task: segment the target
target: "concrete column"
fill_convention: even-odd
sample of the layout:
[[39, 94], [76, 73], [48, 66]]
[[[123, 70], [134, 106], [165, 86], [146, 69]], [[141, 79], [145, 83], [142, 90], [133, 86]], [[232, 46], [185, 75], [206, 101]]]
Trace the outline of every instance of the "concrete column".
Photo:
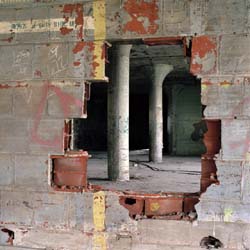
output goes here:
[[154, 64], [153, 69], [153, 76], [152, 81], [151, 90], [149, 94], [149, 129], [150, 147], [150, 151], [149, 160], [158, 163], [162, 162], [163, 137], [163, 117], [162, 113], [163, 105], [162, 95], [163, 89], [162, 91], [163, 82], [165, 78], [173, 69], [173, 65], [159, 64]]
[[129, 61], [130, 52], [132, 45], [114, 45], [112, 49], [112, 59], [111, 68], [112, 66], [111, 82], [108, 88], [108, 175], [110, 180], [119, 180], [124, 181], [129, 180], [129, 67], [130, 59]]

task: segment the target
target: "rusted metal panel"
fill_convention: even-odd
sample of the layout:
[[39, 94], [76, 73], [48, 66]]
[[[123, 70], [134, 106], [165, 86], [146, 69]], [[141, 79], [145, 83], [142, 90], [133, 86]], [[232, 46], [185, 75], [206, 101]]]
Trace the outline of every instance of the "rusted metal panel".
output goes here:
[[182, 212], [183, 210], [183, 198], [181, 197], [166, 197], [164, 198], [150, 198], [145, 200], [145, 214], [148, 216], [165, 216], [170, 214]]
[[183, 44], [183, 38], [181, 37], [161, 37], [157, 38], [147, 38], [143, 39], [144, 43], [150, 46], [163, 45], [179, 45]]
[[199, 197], [197, 196], [193, 196], [195, 197], [185, 197], [184, 200], [184, 208], [183, 206], [184, 213], [187, 213], [195, 211], [195, 206], [199, 201]]
[[221, 121], [219, 120], [204, 120], [206, 121], [207, 131], [204, 135], [204, 139], [203, 141], [205, 145], [207, 150], [206, 155], [208, 155], [212, 156], [218, 153], [221, 147]]
[[88, 153], [85, 151], [72, 151], [68, 152], [64, 155], [55, 155], [51, 156], [53, 168], [52, 183], [52, 184], [58, 188], [65, 189], [79, 189], [86, 188], [87, 186], [87, 167]]

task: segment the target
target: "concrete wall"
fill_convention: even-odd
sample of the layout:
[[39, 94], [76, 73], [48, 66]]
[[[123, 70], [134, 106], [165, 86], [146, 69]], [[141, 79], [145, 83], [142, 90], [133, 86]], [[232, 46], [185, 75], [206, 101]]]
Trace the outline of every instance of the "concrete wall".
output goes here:
[[[48, 246], [54, 249], [107, 249], [107, 239], [110, 247], [113, 241], [106, 235], [113, 235], [115, 245], [109, 249], [120, 249], [119, 240], [126, 242], [128, 249], [145, 249], [150, 246], [159, 249], [160, 242], [157, 234], [151, 244], [142, 240], [137, 245], [135, 240], [131, 247], [128, 232], [133, 235], [140, 234], [145, 221], [135, 222], [128, 217], [128, 211], [119, 205], [117, 194], [88, 193], [80, 194], [57, 192], [52, 190], [47, 184], [48, 153], [63, 153], [63, 129], [64, 119], [71, 117], [80, 117], [86, 115], [83, 111], [85, 80], [105, 80], [104, 71], [103, 40], [110, 40], [179, 36], [194, 36], [192, 40], [192, 61], [191, 72], [202, 78], [202, 103], [207, 106], [205, 113], [206, 118], [218, 118], [222, 120], [222, 149], [217, 161], [218, 175], [221, 185], [210, 188], [202, 197], [198, 207], [198, 219], [250, 223], [249, 201], [249, 114], [248, 101], [250, 71], [249, 28], [249, 0], [202, 0], [192, 1], [153, 0], [147, 1], [117, 0], [97, 1], [83, 1], [75, 5], [66, 1], [1, 0], [0, 5], [0, 113], [1, 118], [0, 133], [1, 138], [0, 153], [1, 170], [0, 185], [0, 222], [16, 231], [16, 244], [42, 248]], [[159, 221], [159, 225], [149, 224], [163, 232], [171, 223]], [[245, 239], [242, 225], [233, 224], [233, 228], [239, 233], [241, 239]], [[226, 246], [240, 250], [234, 241], [233, 234], [227, 234], [231, 237]], [[161, 241], [165, 244], [179, 245], [183, 249], [188, 245], [175, 241]], [[142, 238], [146, 238], [152, 233], [146, 225]], [[246, 239], [239, 244], [249, 246]], [[105, 197], [107, 210], [104, 209], [103, 197]], [[162, 240], [168, 234], [163, 233]], [[204, 234], [211, 233], [208, 229]]]

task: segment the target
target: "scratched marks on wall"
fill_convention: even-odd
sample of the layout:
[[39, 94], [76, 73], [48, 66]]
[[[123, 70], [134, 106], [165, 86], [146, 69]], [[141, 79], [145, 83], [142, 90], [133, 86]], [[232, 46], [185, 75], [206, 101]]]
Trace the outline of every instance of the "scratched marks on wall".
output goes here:
[[133, 32], [139, 34], [155, 34], [157, 31], [159, 27], [157, 21], [159, 18], [159, 6], [158, 8], [159, 2], [160, 1], [156, 0], [147, 1], [143, 0], [139, 1], [135, 0], [126, 0], [123, 7], [130, 17], [130, 19], [125, 25], [124, 23], [123, 30], [125, 32]]

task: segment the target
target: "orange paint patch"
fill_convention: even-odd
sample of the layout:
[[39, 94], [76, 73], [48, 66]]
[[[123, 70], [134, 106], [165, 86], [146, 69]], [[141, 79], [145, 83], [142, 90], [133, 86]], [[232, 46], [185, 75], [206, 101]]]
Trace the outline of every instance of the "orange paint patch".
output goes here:
[[136, 0], [127, 0], [124, 5], [124, 7], [125, 11], [129, 14], [132, 20], [126, 23], [122, 30], [125, 32], [134, 32], [138, 34], [155, 34], [159, 27], [159, 26], [156, 22], [159, 18], [158, 13], [159, 9], [157, 4], [159, 0], [151, 0], [151, 2], [143, 0], [138, 1]]

